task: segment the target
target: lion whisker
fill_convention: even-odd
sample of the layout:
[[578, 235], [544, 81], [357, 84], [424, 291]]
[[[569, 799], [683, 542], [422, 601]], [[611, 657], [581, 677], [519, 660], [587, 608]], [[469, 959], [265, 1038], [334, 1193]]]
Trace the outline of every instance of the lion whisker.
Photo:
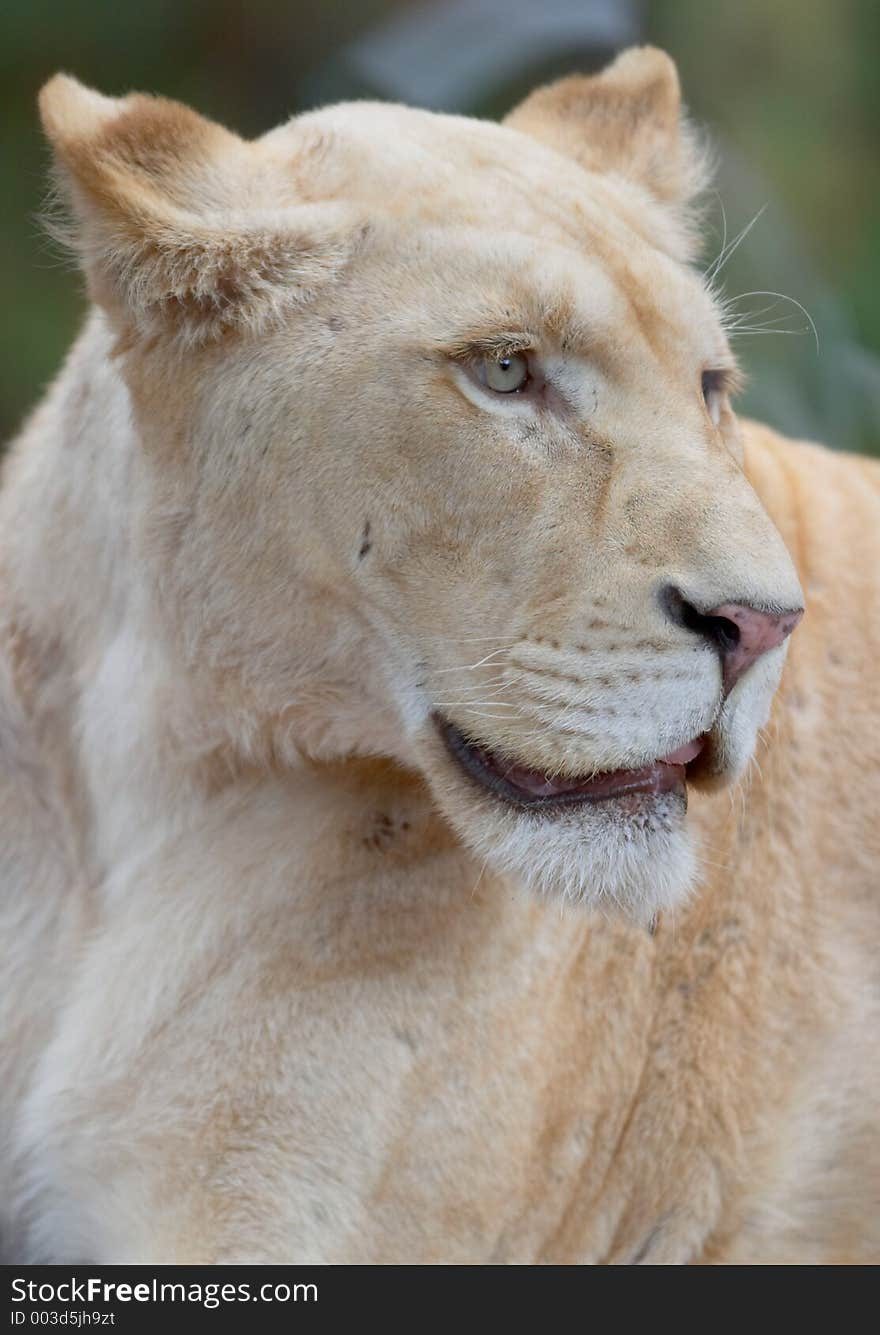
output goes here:
[[514, 711], [505, 716], [509, 718], [519, 716], [519, 713], [515, 705], [500, 701], [488, 700], [484, 701], [476, 700], [454, 700], [436, 702], [438, 708], [460, 708], [472, 712], [483, 707], [487, 708]]
[[[756, 290], [740, 294], [735, 298], [731, 299], [729, 304], [735, 301], [743, 300], [749, 297], [767, 296], [790, 302], [804, 315], [814, 336], [817, 355], [820, 351], [819, 335], [815, 322], [806, 307], [796, 299], [786, 294], [767, 290]], [[772, 331], [782, 333], [798, 333], [807, 331], [777, 329]]]
[[[750, 233], [768, 207], [766, 202], [730, 243], [724, 245], [715, 260], [705, 272], [704, 276], [707, 286], [711, 286], [732, 256]], [[726, 221], [725, 223], [725, 237], [726, 235]]]
[[436, 670], [436, 675], [448, 674], [453, 672], [472, 671], [491, 663], [499, 654], [503, 654], [510, 653], [515, 646], [509, 644], [508, 646], [492, 651], [476, 662], [459, 666]]
[[517, 713], [505, 715], [500, 715], [485, 711], [481, 711], [474, 708], [465, 707], [464, 712], [475, 716], [493, 719], [497, 721], [509, 721], [513, 718], [520, 717]]

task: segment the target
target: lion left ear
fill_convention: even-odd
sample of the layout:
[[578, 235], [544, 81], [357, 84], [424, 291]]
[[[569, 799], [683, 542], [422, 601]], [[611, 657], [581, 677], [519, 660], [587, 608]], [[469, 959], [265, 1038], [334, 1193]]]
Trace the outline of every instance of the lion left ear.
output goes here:
[[60, 235], [72, 246], [86, 275], [92, 298], [111, 312], [123, 328], [147, 335], [176, 334], [194, 342], [218, 337], [233, 329], [256, 332], [280, 319], [292, 305], [308, 300], [340, 271], [350, 253], [353, 228], [344, 207], [300, 202], [285, 176], [274, 177], [272, 163], [259, 156], [258, 149], [178, 103], [141, 94], [109, 99], [65, 75], [57, 75], [42, 90], [39, 101], [44, 128], [53, 150], [60, 183], [69, 203], [71, 219]]
[[682, 210], [704, 186], [708, 176], [706, 154], [682, 114], [680, 86], [676, 66], [668, 55], [656, 48], [646, 46], [628, 49], [596, 76], [572, 76], [538, 89], [506, 116], [504, 124], [534, 138], [596, 172], [616, 174], [644, 188], [659, 201]]

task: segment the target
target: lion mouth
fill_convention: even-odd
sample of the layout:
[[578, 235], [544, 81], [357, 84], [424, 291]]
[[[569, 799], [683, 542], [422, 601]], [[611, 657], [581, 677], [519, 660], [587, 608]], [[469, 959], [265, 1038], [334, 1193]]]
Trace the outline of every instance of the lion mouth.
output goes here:
[[639, 769], [625, 769], [567, 777], [533, 769], [496, 754], [484, 746], [470, 741], [451, 723], [440, 716], [435, 716], [435, 722], [450, 754], [470, 777], [497, 797], [516, 805], [529, 808], [596, 803], [637, 795], [657, 796], [674, 791], [686, 792], [687, 767], [698, 758], [706, 745], [706, 738], [702, 736]]

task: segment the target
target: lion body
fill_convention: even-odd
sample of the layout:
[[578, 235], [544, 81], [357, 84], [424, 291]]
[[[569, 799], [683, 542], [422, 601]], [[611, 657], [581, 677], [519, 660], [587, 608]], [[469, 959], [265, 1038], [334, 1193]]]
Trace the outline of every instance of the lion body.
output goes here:
[[[880, 931], [880, 734], [875, 667], [880, 651], [880, 468], [745, 425], [738, 448], [761, 510], [725, 451], [675, 443], [698, 422], [685, 408], [670, 428], [665, 478], [694, 475], [693, 507], [659, 521], [652, 571], [679, 560], [676, 533], [712, 523], [700, 566], [716, 601], [713, 571], [738, 560], [738, 578], [796, 589], [776, 533], [792, 555], [807, 602], [756, 758], [737, 787], [690, 795], [700, 874], [696, 892], [648, 895], [654, 932], [600, 900], [593, 911], [533, 892], [470, 835], [452, 775], [425, 740], [414, 703], [394, 713], [386, 658], [402, 654], [403, 627], [378, 657], [358, 603], [395, 598], [445, 631], [464, 613], [447, 529], [420, 522], [417, 544], [400, 536], [399, 513], [433, 495], [413, 459], [414, 495], [399, 490], [392, 454], [370, 476], [370, 528], [354, 501], [364, 477], [300, 472], [293, 492], [276, 465], [264, 479], [236, 454], [238, 436], [272, 437], [281, 382], [278, 334], [230, 364], [192, 338], [170, 374], [151, 326], [134, 338], [95, 313], [55, 386], [12, 450], [0, 499], [0, 934], [0, 1236], [14, 1259], [117, 1262], [410, 1262], [705, 1263], [864, 1262], [880, 1260], [880, 1069], [876, 1057]], [[569, 633], [574, 595], [520, 580], [479, 536], [477, 558], [551, 636]], [[547, 493], [531, 473], [507, 475], [498, 507], [517, 543], [538, 542]], [[358, 569], [385, 553], [383, 587], [351, 585], [320, 523], [310, 530], [302, 497], [325, 519], [327, 478]], [[602, 646], [604, 674], [625, 660], [631, 686], [606, 712], [610, 738], [624, 709], [642, 727], [633, 642]], [[372, 442], [397, 429], [395, 401], [365, 374], [348, 416], [373, 415]], [[303, 589], [261, 535], [295, 503], [303, 524], [294, 549]], [[673, 684], [698, 721], [718, 672], [706, 653]], [[617, 589], [631, 636], [663, 636], [654, 603], [637, 603], [635, 582]], [[333, 454], [344, 427], [321, 435], [327, 409], [304, 393], [295, 429]], [[332, 354], [321, 296], [304, 378]], [[476, 579], [469, 637], [499, 626]], [[192, 404], [222, 390], [233, 387], [194, 432]], [[411, 594], [420, 564], [434, 572], [424, 607]], [[760, 715], [745, 691], [731, 694], [731, 718]], [[663, 639], [644, 660], [665, 690]], [[465, 422], [479, 422], [479, 391], [466, 389]], [[621, 541], [617, 564], [647, 562]], [[436, 417], [449, 430], [447, 400], [436, 393]], [[626, 489], [620, 511], [646, 520]], [[559, 438], [555, 467], [575, 472]], [[478, 536], [494, 516], [474, 505]], [[616, 505], [613, 478], [595, 504]], [[455, 522], [468, 523], [466, 489]]]

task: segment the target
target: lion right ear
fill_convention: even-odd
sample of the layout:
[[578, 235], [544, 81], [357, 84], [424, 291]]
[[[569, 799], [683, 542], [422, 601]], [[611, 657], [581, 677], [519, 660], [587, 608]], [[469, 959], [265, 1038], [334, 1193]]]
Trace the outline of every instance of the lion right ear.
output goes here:
[[629, 48], [595, 76], [570, 76], [536, 90], [506, 116], [504, 123], [574, 160], [591, 171], [614, 174], [644, 190], [664, 207], [679, 229], [672, 237], [672, 248], [687, 259], [696, 243], [689, 207], [708, 181], [709, 165], [706, 152], [683, 115], [678, 74], [671, 57], [653, 47]]
[[234, 327], [255, 331], [277, 320], [290, 305], [307, 300], [343, 265], [350, 249], [351, 221], [332, 205], [297, 204], [290, 179], [270, 183], [271, 165], [255, 159], [253, 146], [177, 102], [137, 94], [114, 100], [92, 91], [66, 75], [57, 75], [44, 86], [39, 99], [43, 126], [53, 150], [62, 189], [70, 205], [71, 225], [53, 229], [72, 245], [87, 276], [91, 296], [138, 333], [178, 332], [195, 341], [215, 337]]

